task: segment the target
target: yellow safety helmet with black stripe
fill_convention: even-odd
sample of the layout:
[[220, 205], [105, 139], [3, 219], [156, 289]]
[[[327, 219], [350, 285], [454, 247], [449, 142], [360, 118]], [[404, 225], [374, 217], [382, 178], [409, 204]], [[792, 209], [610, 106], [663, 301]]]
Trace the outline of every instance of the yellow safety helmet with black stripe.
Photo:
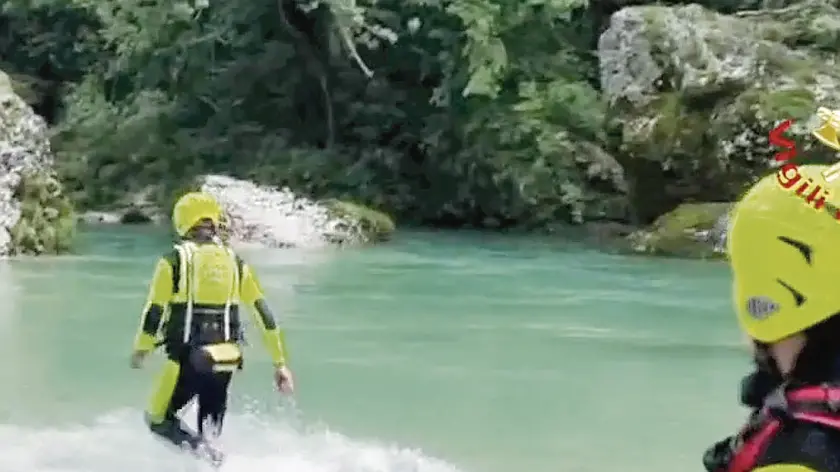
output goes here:
[[217, 200], [212, 195], [202, 192], [192, 192], [186, 194], [179, 199], [174, 206], [172, 216], [173, 224], [176, 231], [179, 236], [183, 237], [198, 223], [203, 220], [207, 219], [213, 222], [216, 227], [220, 226], [223, 216], [223, 211]]
[[754, 185], [733, 208], [728, 236], [728, 254], [733, 275], [733, 299], [739, 323], [747, 335], [759, 342], [772, 343], [804, 330], [840, 313], [840, 297], [837, 292], [840, 281], [840, 223], [835, 216], [840, 203], [840, 181], [827, 183], [821, 173], [829, 168], [822, 165], [793, 166], [789, 163], [778, 173], [767, 176]]

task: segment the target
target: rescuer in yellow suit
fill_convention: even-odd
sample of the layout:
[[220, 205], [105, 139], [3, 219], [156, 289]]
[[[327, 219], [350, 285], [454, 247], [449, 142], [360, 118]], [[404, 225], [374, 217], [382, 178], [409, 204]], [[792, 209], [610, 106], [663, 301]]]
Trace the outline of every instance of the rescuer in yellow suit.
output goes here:
[[[253, 269], [242, 261], [218, 236], [223, 212], [217, 201], [208, 194], [196, 192], [183, 195], [173, 208], [173, 222], [180, 239], [174, 250], [158, 260], [134, 345], [131, 366], [138, 369], [145, 357], [159, 345], [164, 346], [167, 358], [146, 411], [147, 422], [153, 432], [179, 446], [210, 454], [214, 462], [221, 462], [221, 454], [210, 447], [205, 439], [219, 434], [226, 409], [229, 384], [234, 371], [242, 368], [242, 354], [239, 346], [242, 339], [241, 312], [243, 308], [250, 311], [273, 361], [277, 386], [282, 392], [291, 393], [294, 387], [292, 374], [288, 367], [284, 338], [265, 302], [263, 293]], [[198, 433], [193, 432], [181, 423], [178, 413], [194, 396], [198, 401]], [[159, 331], [163, 341], [157, 342]]]
[[[718, 442], [708, 449], [703, 459], [705, 468], [710, 472], [840, 472], [840, 315], [840, 222], [837, 217], [840, 204], [840, 182], [826, 182], [822, 175], [828, 166], [809, 165], [789, 168], [760, 179], [732, 209], [727, 249], [733, 277], [732, 289], [735, 310], [740, 327], [750, 337], [756, 370], [742, 382], [742, 402], [753, 410], [739, 432]], [[795, 185], [786, 185], [793, 177], [801, 181]]]

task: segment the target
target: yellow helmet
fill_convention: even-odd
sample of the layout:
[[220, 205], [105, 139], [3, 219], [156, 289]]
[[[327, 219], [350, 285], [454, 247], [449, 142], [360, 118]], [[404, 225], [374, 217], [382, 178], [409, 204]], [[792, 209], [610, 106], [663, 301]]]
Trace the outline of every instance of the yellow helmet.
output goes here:
[[[840, 312], [840, 295], [837, 290], [840, 279], [840, 222], [836, 217], [840, 203], [840, 181], [827, 183], [821, 173], [830, 167], [823, 165], [794, 166], [790, 163], [778, 172], [760, 179], [733, 208], [728, 237], [728, 253], [733, 276], [733, 300], [739, 323], [746, 334], [757, 341], [771, 343], [800, 332]], [[821, 198], [826, 204], [816, 209]]]
[[223, 212], [222, 208], [214, 197], [206, 193], [200, 192], [192, 192], [186, 194], [179, 199], [174, 206], [173, 211], [172, 218], [175, 229], [179, 236], [184, 236], [198, 223], [204, 219], [209, 219], [218, 227], [221, 221]]

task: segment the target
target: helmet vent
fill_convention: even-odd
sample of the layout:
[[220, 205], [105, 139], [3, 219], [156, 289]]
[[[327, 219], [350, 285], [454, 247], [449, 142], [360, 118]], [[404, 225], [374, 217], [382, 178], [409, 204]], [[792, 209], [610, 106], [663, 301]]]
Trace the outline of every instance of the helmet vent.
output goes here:
[[789, 291], [790, 291], [794, 298], [796, 303], [797, 307], [805, 303], [806, 298], [803, 294], [781, 280], [777, 279], [777, 282]]
[[812, 248], [806, 243], [783, 236], [779, 236], [778, 239], [783, 242], [797, 249], [802, 255], [808, 264], [808, 265], [812, 265]]

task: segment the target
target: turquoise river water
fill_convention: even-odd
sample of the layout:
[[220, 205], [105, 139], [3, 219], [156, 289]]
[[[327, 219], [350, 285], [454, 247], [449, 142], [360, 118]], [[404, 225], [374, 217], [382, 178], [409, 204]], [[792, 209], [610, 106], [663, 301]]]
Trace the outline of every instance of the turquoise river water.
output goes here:
[[[603, 254], [565, 242], [458, 234], [408, 233], [385, 245], [356, 250], [312, 251], [248, 249], [241, 254], [258, 269], [272, 305], [285, 324], [298, 386], [293, 402], [282, 398], [272, 389], [269, 362], [257, 341], [247, 349], [247, 367], [235, 381], [223, 444], [229, 456], [223, 472], [502, 472], [701, 471], [702, 449], [737, 426], [744, 415], [736, 403], [738, 379], [747, 369], [747, 357], [730, 310], [728, 268], [718, 263], [636, 258]], [[166, 236], [152, 229], [118, 228], [84, 232], [79, 255], [54, 258], [14, 260], [0, 263], [0, 350], [4, 363], [0, 393], [0, 472], [122, 472], [202, 470], [196, 463], [174, 453], [150, 437], [142, 421], [142, 412], [160, 356], [154, 356], [140, 372], [128, 368], [128, 356], [155, 259], [170, 246]]]

